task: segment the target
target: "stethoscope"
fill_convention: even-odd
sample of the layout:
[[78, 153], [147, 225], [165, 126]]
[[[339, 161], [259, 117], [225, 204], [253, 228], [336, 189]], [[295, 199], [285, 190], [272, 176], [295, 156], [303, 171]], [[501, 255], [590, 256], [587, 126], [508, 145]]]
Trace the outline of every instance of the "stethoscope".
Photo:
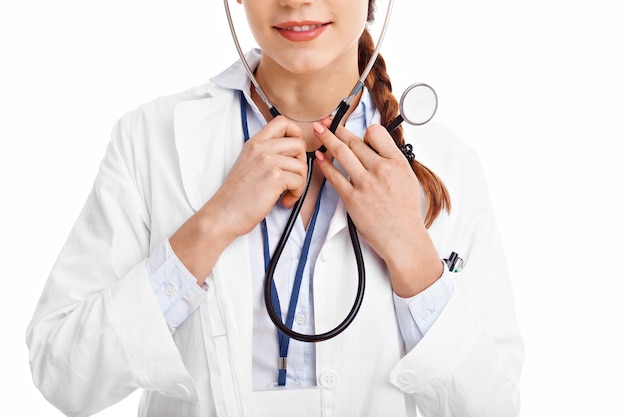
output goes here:
[[[365, 270], [362, 252], [356, 228], [348, 213], [347, 217], [349, 233], [355, 256], [358, 273], [358, 285], [355, 300], [347, 316], [334, 328], [326, 332], [318, 334], [303, 334], [295, 331], [283, 323], [282, 318], [276, 312], [272, 301], [273, 297], [272, 290], [274, 283], [273, 276], [280, 257], [296, 222], [310, 185], [315, 157], [314, 152], [307, 152], [307, 179], [303, 194], [294, 206], [273, 254], [267, 264], [263, 289], [266, 309], [271, 320], [278, 330], [290, 338], [305, 342], [318, 342], [330, 339], [338, 335], [348, 328], [355, 318], [361, 306], [365, 291]], [[429, 85], [422, 83], [417, 83], [410, 86], [405, 90], [400, 99], [400, 114], [386, 127], [389, 132], [393, 131], [404, 121], [413, 125], [422, 125], [431, 120], [437, 110], [438, 100], [435, 91]], [[365, 81], [377, 57], [388, 27], [394, 0], [388, 0], [388, 6], [378, 42], [372, 55], [359, 79], [348, 96], [341, 101], [335, 110], [332, 122], [329, 130], [334, 133], [349, 108], [352, 101], [359, 93], [364, 86]], [[250, 80], [260, 98], [267, 106], [273, 118], [281, 114], [277, 108], [268, 99], [257, 82], [253, 72], [246, 59], [237, 37], [228, 3], [228, 0], [224, 0], [224, 5], [230, 30], [238, 53]], [[413, 157], [409, 144], [402, 151], [410, 162]], [[323, 145], [319, 150], [325, 152]]]

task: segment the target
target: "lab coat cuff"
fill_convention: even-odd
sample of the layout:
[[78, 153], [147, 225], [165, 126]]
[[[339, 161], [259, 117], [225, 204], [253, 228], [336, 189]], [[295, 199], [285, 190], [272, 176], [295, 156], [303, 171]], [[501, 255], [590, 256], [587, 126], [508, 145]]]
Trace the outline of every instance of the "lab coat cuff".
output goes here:
[[173, 251], [167, 239], [157, 246], [146, 262], [146, 270], [151, 287], [156, 297], [159, 306], [171, 331], [172, 332], [193, 313], [206, 298], [206, 289], [198, 285], [196, 279], [187, 269]]
[[394, 293], [394, 302], [398, 324], [408, 352], [415, 347], [429, 330], [440, 315], [449, 300], [454, 292], [454, 284], [453, 273], [444, 268], [444, 272], [441, 277], [425, 290], [412, 297], [406, 298], [402, 298]]
[[440, 384], [451, 376], [457, 366], [467, 354], [468, 350], [475, 346], [476, 341], [484, 331], [469, 310], [462, 295], [455, 292], [451, 297], [436, 323], [430, 329], [429, 333], [410, 351], [403, 357], [392, 372], [391, 377], [391, 382], [406, 393], [419, 393], [426, 395], [433, 390], [433, 382]]
[[150, 390], [157, 391], [161, 394], [189, 401], [198, 401], [199, 397], [197, 389], [183, 362], [164, 321], [160, 318], [160, 312], [151, 290], [147, 279], [145, 261], [134, 268], [125, 276], [110, 287], [108, 299], [112, 305], [119, 335], [124, 344], [124, 351], [132, 364], [127, 372], [139, 378], [138, 386]]

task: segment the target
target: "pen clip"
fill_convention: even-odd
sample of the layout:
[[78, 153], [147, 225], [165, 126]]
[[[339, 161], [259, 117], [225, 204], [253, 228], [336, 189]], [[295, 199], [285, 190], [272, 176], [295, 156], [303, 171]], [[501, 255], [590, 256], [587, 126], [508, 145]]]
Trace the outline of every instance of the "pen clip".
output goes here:
[[463, 270], [465, 263], [463, 259], [459, 257], [457, 253], [455, 252], [451, 252], [450, 256], [446, 259], [444, 259], [444, 261], [448, 267], [448, 270], [452, 272], [459, 272]]

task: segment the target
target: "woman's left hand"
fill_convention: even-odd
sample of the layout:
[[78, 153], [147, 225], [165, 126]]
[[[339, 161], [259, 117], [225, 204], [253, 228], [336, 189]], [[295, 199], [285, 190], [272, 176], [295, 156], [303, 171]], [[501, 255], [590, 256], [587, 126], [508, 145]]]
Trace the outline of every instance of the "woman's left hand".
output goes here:
[[[443, 268], [442, 263], [425, 227], [421, 211], [420, 184], [410, 165], [385, 128], [379, 125], [373, 125], [367, 130], [363, 140], [340, 125], [334, 134], [327, 129], [331, 120], [325, 119], [320, 123], [314, 123], [314, 129], [317, 139], [328, 149], [328, 154], [316, 152], [317, 161], [322, 172], [338, 193], [361, 235], [386, 263], [389, 270], [393, 289], [399, 296], [406, 297], [414, 295], [428, 287], [441, 276]], [[330, 157], [334, 157], [347, 173], [347, 177], [332, 164]]]

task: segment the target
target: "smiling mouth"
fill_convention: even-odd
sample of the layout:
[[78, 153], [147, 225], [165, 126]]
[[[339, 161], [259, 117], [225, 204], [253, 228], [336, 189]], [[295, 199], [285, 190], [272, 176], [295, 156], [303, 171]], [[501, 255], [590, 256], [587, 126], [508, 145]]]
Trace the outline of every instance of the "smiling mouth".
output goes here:
[[325, 23], [312, 21], [302, 21], [298, 22], [292, 21], [294, 22], [285, 22], [275, 26], [274, 27], [282, 37], [290, 41], [297, 42], [302, 42], [311, 41], [319, 37], [323, 33], [330, 22]]
[[323, 24], [314, 24], [312, 25], [302, 25], [294, 26], [282, 27], [278, 27], [278, 29], [284, 30], [288, 30], [296, 32], [303, 32], [311, 30], [324, 26]]
[[305, 32], [321, 28], [330, 24], [330, 22], [318, 21], [289, 21], [287, 22], [283, 22], [274, 26], [277, 29], [283, 31], [301, 32]]

